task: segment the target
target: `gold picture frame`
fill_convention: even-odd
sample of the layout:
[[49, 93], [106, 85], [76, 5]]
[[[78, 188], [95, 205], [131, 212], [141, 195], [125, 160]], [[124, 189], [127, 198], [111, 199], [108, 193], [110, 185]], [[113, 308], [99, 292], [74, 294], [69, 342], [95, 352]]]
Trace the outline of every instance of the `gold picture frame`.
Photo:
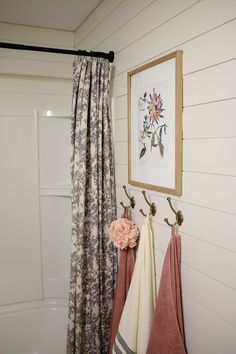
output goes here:
[[183, 52], [179, 50], [139, 67], [127, 73], [128, 83], [128, 182], [132, 185], [164, 193], [181, 196], [182, 192], [182, 118], [183, 96], [182, 71]]

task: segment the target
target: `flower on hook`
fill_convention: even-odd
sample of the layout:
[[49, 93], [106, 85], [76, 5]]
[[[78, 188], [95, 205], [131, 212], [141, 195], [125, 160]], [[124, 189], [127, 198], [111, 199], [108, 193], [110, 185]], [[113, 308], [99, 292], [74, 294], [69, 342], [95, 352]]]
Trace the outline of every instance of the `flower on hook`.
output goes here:
[[139, 235], [139, 231], [136, 225], [130, 220], [126, 218], [121, 218], [117, 220], [115, 220], [112, 222], [108, 231], [110, 239], [113, 241], [115, 246], [121, 249], [132, 248], [136, 246], [137, 244], [137, 240]]

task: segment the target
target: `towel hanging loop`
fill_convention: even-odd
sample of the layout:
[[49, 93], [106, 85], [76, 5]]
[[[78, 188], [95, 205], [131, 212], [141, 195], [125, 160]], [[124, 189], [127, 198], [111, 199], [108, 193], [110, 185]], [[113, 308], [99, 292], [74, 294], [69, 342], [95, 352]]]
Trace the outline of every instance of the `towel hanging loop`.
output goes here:
[[[149, 202], [146, 196], [146, 193], [143, 189], [142, 193], [144, 197], [145, 201], [146, 201], [150, 208], [149, 216], [150, 215], [155, 216], [157, 209], [156, 211], [156, 206], [154, 202], [152, 203]], [[140, 211], [142, 215], [146, 217], [147, 216], [144, 212], [143, 209], [138, 210]]]
[[173, 226], [177, 225], [181, 226], [184, 220], [184, 218], [182, 212], [180, 210], [176, 211], [173, 206], [171, 202], [171, 198], [169, 197], [167, 197], [167, 200], [171, 209], [174, 213], [176, 217], [176, 222], [174, 224], [170, 224], [168, 220], [168, 218], [165, 218], [164, 220], [168, 225], [172, 227]]
[[134, 208], [136, 203], [135, 204], [135, 200], [133, 196], [129, 196], [128, 191], [127, 193], [127, 189], [125, 185], [123, 185], [123, 188], [126, 195], [130, 202], [129, 206], [125, 206], [123, 202], [120, 202], [120, 205], [124, 208], [132, 208], [132, 209]]

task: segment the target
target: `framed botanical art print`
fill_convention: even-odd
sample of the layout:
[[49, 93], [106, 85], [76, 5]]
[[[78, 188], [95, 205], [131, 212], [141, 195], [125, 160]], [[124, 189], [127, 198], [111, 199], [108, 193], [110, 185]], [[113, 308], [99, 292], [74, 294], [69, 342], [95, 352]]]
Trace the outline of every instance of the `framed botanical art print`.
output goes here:
[[128, 170], [129, 184], [144, 188], [175, 195], [182, 195], [182, 51], [177, 51], [146, 64], [128, 73], [128, 148], [129, 152], [128, 165]]

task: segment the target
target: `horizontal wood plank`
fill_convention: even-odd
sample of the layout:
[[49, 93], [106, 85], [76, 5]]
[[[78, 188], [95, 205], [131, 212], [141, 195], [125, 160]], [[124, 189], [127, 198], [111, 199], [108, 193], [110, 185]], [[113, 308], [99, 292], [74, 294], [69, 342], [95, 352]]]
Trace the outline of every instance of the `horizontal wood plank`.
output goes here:
[[184, 77], [184, 107], [199, 104], [236, 97], [236, 90], [234, 82], [236, 81], [236, 59], [228, 62], [191, 74]]
[[99, 25], [101, 23], [118, 7], [121, 3], [125, 1], [126, 0], [105, 0], [100, 3], [100, 4], [90, 15], [78, 28], [75, 34], [75, 47], [77, 47], [83, 39], [87, 37], [91, 32], [95, 31], [96, 34], [96, 29]]
[[205, 139], [185, 140], [183, 144], [184, 146], [183, 171], [188, 171], [218, 174], [236, 176], [236, 160], [232, 154], [233, 151], [236, 151], [236, 138], [219, 138], [215, 139]]
[[[196, 106], [186, 107], [183, 112], [183, 139], [200, 139], [236, 137], [236, 121], [233, 113], [236, 109], [236, 99], [230, 99], [228, 100], [215, 102]], [[115, 124], [115, 136], [116, 141], [127, 141], [128, 137], [127, 107], [126, 104], [127, 96], [122, 96], [122, 97], [115, 99], [114, 119], [116, 119]], [[120, 116], [124, 116], [124, 118], [120, 118]]]
[[118, 98], [114, 98], [113, 100], [114, 100], [113, 112], [112, 113], [114, 117], [114, 119], [122, 119], [127, 117], [127, 95], [125, 95]]
[[[232, 155], [232, 151], [236, 151], [236, 138], [217, 138], [215, 139], [204, 139], [184, 140], [183, 145], [183, 171], [188, 172], [209, 173], [230, 176], [236, 176], [236, 163], [234, 158]], [[123, 164], [127, 163], [128, 145], [127, 141], [122, 140], [126, 137], [127, 131], [126, 121], [122, 120], [120, 125], [118, 125], [120, 139], [115, 144], [116, 150], [123, 149], [118, 152], [118, 160], [115, 162]]]
[[196, 106], [188, 107], [184, 108], [183, 117], [183, 135], [184, 139], [199, 138], [231, 137], [236, 137], [236, 122], [234, 114], [236, 110], [236, 99], [231, 99], [233, 100], [228, 100], [215, 102]]
[[[136, 0], [135, 5], [130, 1], [124, 1], [119, 4], [114, 11], [101, 22], [96, 28], [96, 36], [94, 36], [94, 32], [90, 32], [84, 39], [80, 41], [80, 46], [87, 50], [91, 49], [96, 50], [97, 47], [99, 47], [99, 43], [103, 43], [103, 41], [111, 37], [114, 32], [117, 33], [121, 31], [127, 22], [134, 17], [144, 9], [150, 5], [154, 0]], [[113, 49], [114, 43], [117, 43], [113, 41], [107, 48]], [[128, 32], [126, 32], [127, 37]], [[109, 31], [107, 30], [109, 27]], [[153, 2], [156, 3], [156, 1]]]
[[63, 94], [68, 95], [72, 95], [72, 82], [66, 82], [59, 80], [42, 79], [38, 78], [32, 79], [12, 77], [0, 77], [0, 92], [7, 92], [12, 93], [16, 92], [20, 93], [39, 94], [52, 94], [56, 95], [57, 94], [61, 95]]
[[[181, 200], [187, 203], [228, 213], [236, 215], [236, 206], [234, 202], [236, 199], [236, 177], [197, 173], [189, 172], [183, 172], [183, 193], [182, 197], [175, 197], [174, 200]], [[124, 155], [121, 151], [122, 147], [122, 143], [119, 143], [120, 147], [120, 151], [119, 160], [120, 163], [124, 162], [124, 158], [122, 159]], [[128, 184], [124, 177], [121, 184]], [[166, 195], [160, 193], [159, 195], [166, 198]], [[155, 192], [151, 192], [154, 199]]]
[[230, 252], [206, 243], [189, 236], [183, 233], [182, 242], [182, 262], [187, 264], [201, 272], [210, 276], [211, 277], [236, 290], [236, 279], [233, 272], [230, 271], [230, 269], [235, 269], [236, 265], [236, 255]]
[[[176, 210], [181, 210], [184, 217], [184, 221], [179, 231], [208, 243], [222, 248], [231, 252], [236, 253], [236, 242], [235, 238], [236, 228], [236, 216], [231, 214], [224, 213], [207, 208], [203, 206], [198, 206], [187, 203], [181, 200], [177, 200], [173, 198], [172, 203]], [[165, 242], [159, 245], [161, 250], [165, 252], [167, 245], [166, 240], [169, 239], [168, 229], [166, 224], [163, 219], [167, 217], [172, 224], [175, 220], [175, 217], [169, 206], [166, 197], [162, 197], [155, 194], [155, 191], [152, 195], [149, 191], [147, 193], [148, 199], [156, 204], [157, 210], [155, 217], [152, 217], [153, 227], [158, 236], [160, 225], [165, 226], [161, 228], [163, 237], [161, 237], [159, 242]], [[143, 221], [143, 218], [138, 209], [142, 208], [148, 212], [148, 207], [142, 195], [141, 191], [134, 190], [129, 187], [130, 194], [134, 196], [136, 203], [135, 209], [132, 210], [132, 217], [141, 225]], [[117, 186], [117, 202], [124, 201], [128, 202], [121, 187]], [[122, 172], [117, 169], [122, 166], [116, 166], [117, 172]]]
[[[141, 38], [167, 22], [189, 7], [199, 2], [195, 0], [180, 0], [174, 3], [170, 0], [160, 0], [158, 1], [152, 1], [149, 6], [143, 7], [143, 11], [140, 11], [137, 16], [130, 16], [130, 20], [121, 27], [119, 31], [113, 32], [107, 39], [105, 35], [103, 38], [103, 42], [98, 42], [95, 49], [100, 50], [104, 50], [115, 45], [115, 51], [118, 52], [127, 47], [134, 42], [139, 40]], [[119, 22], [119, 18], [115, 12], [112, 19], [115, 23]]]
[[[208, 31], [180, 46], [180, 48], [184, 53], [184, 64], [183, 73], [186, 74], [190, 73], [194, 71], [203, 69], [235, 58], [236, 56], [236, 48], [234, 44], [234, 39], [236, 28], [236, 22], [235, 18], [229, 22], [212, 29], [213, 30]], [[219, 45], [220, 47], [223, 50], [219, 50]]]
[[182, 289], [184, 293], [197, 301], [224, 319], [229, 322], [236, 328], [236, 307], [234, 306], [236, 293], [235, 290], [225, 286], [221, 283], [190, 267], [182, 263]]
[[19, 93], [15, 93], [1, 92], [0, 97], [0, 106], [11, 107], [13, 101], [15, 106], [20, 109], [25, 108], [30, 108], [35, 109], [35, 108], [47, 110], [49, 109], [64, 109], [71, 110], [71, 102], [72, 98], [71, 95], [60, 94], [41, 94]]
[[187, 172], [183, 174], [183, 192], [182, 199], [187, 202], [193, 204], [210, 208], [221, 211], [224, 211], [229, 213], [236, 214], [236, 206], [234, 202], [236, 195], [236, 178], [234, 177], [223, 176], [203, 174], [197, 173], [187, 173]]
[[211, 342], [203, 340], [203, 339], [200, 332], [199, 334], [199, 331], [192, 327], [191, 322], [188, 322], [185, 317], [184, 319], [185, 323], [185, 337], [188, 354], [199, 354], [199, 353], [203, 354], [207, 354], [211, 353], [220, 354], [220, 348], [216, 348], [214, 342]]
[[[210, 353], [219, 354], [233, 354], [235, 350], [236, 342], [236, 329], [228, 323], [220, 318], [212, 312], [189, 297], [184, 295], [183, 298], [184, 315], [187, 324], [191, 324], [191, 327], [199, 333], [199, 339], [204, 344], [199, 347], [203, 347], [203, 351], [197, 353], [206, 354]], [[208, 342], [214, 350], [213, 352], [209, 352]], [[193, 340], [189, 337], [187, 344]]]
[[63, 79], [73, 79], [72, 60], [71, 63], [56, 61], [58, 62], [43, 60], [38, 60], [28, 59], [26, 55], [24, 58], [16, 58], [10, 57], [0, 56], [0, 74], [21, 75], [30, 75], [40, 77], [40, 76], [45, 77], [55, 77]]
[[115, 146], [115, 162], [119, 164], [126, 164], [128, 163], [127, 150], [127, 143], [116, 143]]
[[36, 45], [41, 45], [39, 46], [46, 45], [55, 47], [74, 48], [74, 32], [60, 30], [48, 29], [38, 27], [18, 25], [5, 23], [0, 23], [0, 41], [5, 42], [10, 42], [23, 44]]
[[[124, 72], [150, 60], [151, 58], [155, 58], [170, 50], [170, 49], [185, 43], [207, 31], [208, 31], [226, 22], [231, 20], [235, 17], [236, 9], [236, 3], [232, 0], [228, 1], [226, 6], [224, 0], [214, 0], [214, 12], [212, 12], [212, 0], [199, 1], [195, 6], [190, 7], [187, 11], [184, 11], [170, 21], [157, 28], [133, 43], [121, 51], [116, 54], [116, 74]], [[200, 21], [196, 21], [196, 17], [202, 20]], [[209, 12], [212, 15], [209, 17]]]
[[124, 119], [120, 119], [115, 121], [115, 133], [116, 131], [115, 140], [116, 142], [120, 142], [127, 141], [128, 137], [128, 129], [127, 127], [128, 123], [126, 118]]

